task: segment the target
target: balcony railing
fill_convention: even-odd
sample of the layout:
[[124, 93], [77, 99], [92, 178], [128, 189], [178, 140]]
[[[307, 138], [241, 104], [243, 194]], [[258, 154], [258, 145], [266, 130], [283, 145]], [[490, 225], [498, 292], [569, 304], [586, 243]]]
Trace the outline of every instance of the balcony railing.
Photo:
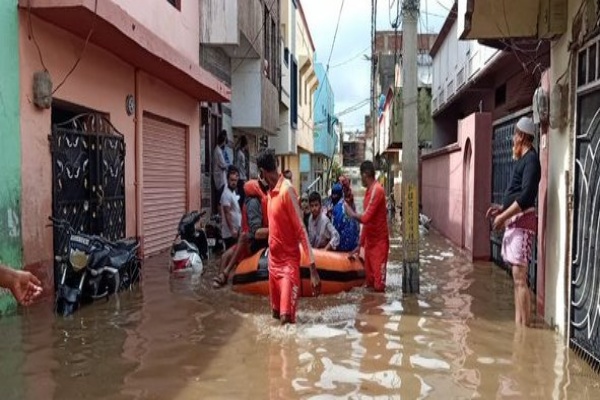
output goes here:
[[454, 94], [454, 81], [452, 80], [450, 80], [447, 85], [447, 94], [446, 92], [447, 99], [450, 99]]
[[463, 66], [458, 72], [456, 77], [457, 89], [462, 87], [465, 83], [464, 68]]
[[[219, 45], [232, 49], [243, 44], [251, 46], [254, 50], [254, 56], [263, 54], [263, 35], [260, 34], [263, 24], [263, 10], [261, 0], [202, 0], [201, 5], [200, 30], [201, 30], [201, 42], [206, 44]], [[240, 42], [242, 40], [247, 43]], [[251, 52], [248, 56], [252, 56]]]

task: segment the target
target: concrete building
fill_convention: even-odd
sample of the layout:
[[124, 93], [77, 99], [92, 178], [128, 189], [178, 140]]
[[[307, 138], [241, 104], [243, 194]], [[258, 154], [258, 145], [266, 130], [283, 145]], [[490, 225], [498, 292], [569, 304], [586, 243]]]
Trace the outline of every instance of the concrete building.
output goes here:
[[[282, 87], [280, 99], [278, 134], [274, 137], [269, 138], [269, 147], [274, 149], [279, 158], [282, 170], [288, 169], [292, 171], [293, 181], [297, 191], [301, 191], [301, 182], [308, 182], [310, 175], [310, 156], [314, 149], [313, 137], [314, 133], [313, 102], [318, 83], [315, 71], [315, 48], [300, 0], [283, 0], [281, 4], [281, 25], [283, 54], [282, 77]], [[301, 156], [306, 161], [308, 155], [308, 161], [301, 166]]]
[[[258, 150], [268, 146], [268, 138], [278, 134], [279, 116], [278, 111], [283, 50], [280, 44], [280, 2], [269, 0], [201, 0], [200, 5], [200, 62], [203, 67], [227, 84], [232, 89], [231, 103], [203, 103], [202, 112], [203, 145], [204, 162], [202, 166], [205, 179], [203, 193], [211, 193], [210, 181], [212, 162], [211, 154], [216, 144], [216, 137], [223, 128], [229, 133], [230, 146], [229, 150], [231, 161], [240, 136], [246, 136], [249, 144], [249, 151], [247, 155], [250, 175], [256, 175], [255, 156]], [[211, 208], [211, 205], [204, 201], [203, 208]]]
[[[434, 128], [433, 139], [433, 151], [422, 157], [422, 201], [424, 212], [434, 220], [434, 225], [457, 245], [465, 248], [474, 259], [492, 259], [503, 267], [503, 262], [500, 254], [501, 238], [497, 233], [490, 232], [489, 225], [483, 222], [487, 202], [501, 202], [502, 194], [509, 183], [512, 161], [509, 143], [515, 123], [523, 115], [531, 114], [531, 104], [534, 92], [542, 70], [549, 65], [549, 49], [547, 43], [540, 43], [535, 54], [527, 54], [528, 60], [537, 64], [525, 70], [520, 62], [518, 56], [511, 52], [482, 44], [474, 40], [459, 40], [457, 16], [458, 4], [454, 3], [431, 50], [433, 61], [433, 82], [431, 108]], [[531, 266], [530, 276], [533, 286], [538, 285], [536, 279], [539, 265], [534, 261]], [[438, 169], [439, 165], [457, 165], [441, 178]], [[476, 129], [476, 135], [468, 129]], [[488, 116], [491, 126], [486, 125]]]
[[550, 54], [550, 69], [535, 62], [531, 64], [544, 72], [539, 80], [539, 89], [534, 106], [539, 109], [540, 156], [542, 165], [542, 179], [538, 201], [538, 214], [540, 218], [538, 248], [544, 256], [542, 260], [538, 259], [538, 280], [537, 305], [538, 313], [570, 341], [571, 346], [597, 367], [600, 362], [600, 311], [597, 306], [600, 283], [596, 245], [599, 235], [597, 212], [593, 211], [597, 207], [600, 176], [597, 171], [597, 151], [600, 135], [598, 128], [598, 99], [600, 95], [600, 81], [597, 58], [600, 37], [597, 28], [598, 2], [578, 0], [573, 1], [519, 2], [503, 10], [500, 4], [490, 0], [458, 1], [457, 35], [463, 39], [480, 40], [493, 46], [506, 45], [522, 60], [530, 60], [531, 54], [538, 52], [541, 45], [548, 45]]
[[[395, 197], [400, 198], [401, 169], [402, 125], [402, 80], [401, 71], [403, 44], [403, 31], [376, 31], [375, 50], [372, 59], [376, 73], [376, 92], [378, 96], [377, 115], [377, 122], [374, 127], [373, 153], [376, 164], [382, 175], [388, 193], [395, 192]], [[417, 37], [417, 71], [419, 95], [418, 102], [419, 115], [418, 120], [418, 140], [422, 147], [428, 147], [432, 139], [431, 116], [429, 111], [430, 105], [432, 77], [432, 60], [430, 52], [438, 34], [420, 33]], [[367, 153], [370, 153], [369, 139], [367, 139]]]
[[[105, 0], [97, 2], [82, 0], [19, 0], [18, 24], [20, 112], [21, 186], [20, 196], [22, 265], [32, 270], [43, 280], [46, 293], [52, 294], [54, 254], [63, 254], [67, 236], [46, 226], [49, 215], [67, 219], [75, 229], [113, 239], [131, 236], [140, 237], [144, 256], [152, 255], [169, 247], [179, 219], [185, 211], [199, 208], [201, 189], [200, 118], [199, 101], [225, 102], [230, 100], [230, 88], [199, 65], [200, 10], [198, 1], [177, 1], [149, 0], [142, 3], [123, 0]], [[12, 20], [9, 30], [16, 27]], [[13, 128], [20, 127], [13, 121]]]
[[[400, 74], [396, 66], [401, 64], [402, 55], [403, 31], [377, 31], [375, 41], [375, 57], [377, 80], [377, 93], [385, 95], [390, 87], [401, 86]], [[437, 37], [437, 34], [421, 33], [417, 35], [418, 67], [418, 87], [431, 87], [432, 83], [432, 62], [430, 54], [430, 50]]]
[[325, 68], [323, 64], [317, 63], [315, 67], [319, 85], [314, 95], [314, 118], [315, 122], [314, 137], [314, 152], [311, 159], [311, 172], [310, 182], [320, 179], [315, 185], [314, 190], [324, 194], [329, 188], [329, 181], [333, 178], [329, 175], [335, 153], [338, 139], [334, 128], [337, 122], [335, 115], [335, 100], [333, 91]]
[[366, 135], [363, 131], [355, 131], [353, 132], [344, 132], [343, 135], [342, 154], [343, 158], [343, 167], [359, 167], [362, 162], [365, 161]]

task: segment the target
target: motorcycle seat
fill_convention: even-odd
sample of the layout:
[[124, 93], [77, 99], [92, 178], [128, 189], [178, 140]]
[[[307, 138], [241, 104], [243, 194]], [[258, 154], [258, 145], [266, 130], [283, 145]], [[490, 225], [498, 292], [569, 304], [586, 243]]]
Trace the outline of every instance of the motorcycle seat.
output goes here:
[[192, 251], [197, 253], [199, 252], [196, 246], [193, 244], [185, 240], [181, 240], [180, 242], [173, 244], [172, 251], [172, 252], [185, 251]]
[[122, 239], [112, 243], [113, 247], [117, 249], [122, 250], [130, 251], [134, 250], [139, 246], [139, 242], [134, 238], [125, 238], [127, 239]]

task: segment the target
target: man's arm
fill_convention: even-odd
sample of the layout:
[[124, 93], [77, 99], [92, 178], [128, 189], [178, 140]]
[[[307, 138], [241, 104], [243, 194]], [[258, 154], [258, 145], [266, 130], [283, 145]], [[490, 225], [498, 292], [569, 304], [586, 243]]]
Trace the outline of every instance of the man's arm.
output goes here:
[[7, 288], [9, 288], [12, 284], [15, 278], [15, 272], [13, 269], [0, 265], [0, 287]]
[[223, 212], [225, 221], [230, 231], [234, 237], [236, 233], [234, 229], [232, 218], [231, 211], [232, 206], [229, 199], [226, 198], [226, 194], [225, 191], [221, 197], [221, 201], [222, 211]]
[[219, 168], [222, 170], [226, 170], [228, 166], [225, 160], [224, 155], [224, 150], [219, 148], [220, 149], [216, 151], [216, 160], [218, 168]]
[[530, 159], [530, 161], [525, 164], [523, 172], [521, 188], [521, 192], [516, 201], [522, 211], [534, 206], [538, 191], [539, 183], [541, 174], [540, 167], [536, 160]]
[[[260, 229], [265, 229], [266, 231], [266, 236], [268, 236], [268, 228], [263, 228], [262, 225], [263, 216], [262, 215], [262, 206], [260, 200], [253, 198], [249, 198], [246, 203], [246, 211], [248, 220], [249, 230], [249, 234], [251, 238], [256, 239], [264, 239], [267, 237], [258, 237]], [[262, 230], [261, 236], [265, 234]]]
[[256, 240], [264, 240], [268, 239], [269, 233], [269, 229], [264, 227], [257, 230], [254, 237], [255, 237]]
[[234, 228], [232, 220], [231, 211], [231, 206], [226, 206], [222, 204], [223, 208], [223, 211], [226, 223], [231, 233], [234, 234]]
[[0, 265], [0, 286], [9, 289], [17, 301], [21, 304], [26, 306], [31, 304], [42, 292], [41, 283], [38, 278], [29, 272], [16, 270]]
[[326, 250], [336, 250], [339, 245], [340, 241], [340, 236], [338, 232], [330, 221], [327, 221], [326, 229], [329, 233], [330, 238], [331, 238], [325, 249]]
[[[378, 209], [382, 207], [386, 208], [385, 205], [385, 197], [384, 193], [382, 189], [375, 186], [370, 194], [370, 198], [366, 208], [362, 214], [357, 213], [352, 210], [347, 210], [348, 214], [353, 218], [357, 220], [362, 224], [366, 224], [370, 223], [373, 219]], [[362, 241], [362, 235], [361, 238]]]
[[311, 264], [315, 264], [315, 260], [306, 230], [304, 226], [303, 215], [298, 202], [298, 197], [293, 187], [289, 186], [286, 191], [285, 204], [290, 216], [290, 220], [294, 231], [298, 232], [301, 244], [309, 258]]
[[506, 209], [502, 211], [498, 218], [500, 223], [503, 223], [515, 215], [535, 205], [535, 199], [537, 195], [539, 182], [541, 173], [538, 163], [528, 162], [524, 167], [522, 179], [521, 192], [518, 198]]

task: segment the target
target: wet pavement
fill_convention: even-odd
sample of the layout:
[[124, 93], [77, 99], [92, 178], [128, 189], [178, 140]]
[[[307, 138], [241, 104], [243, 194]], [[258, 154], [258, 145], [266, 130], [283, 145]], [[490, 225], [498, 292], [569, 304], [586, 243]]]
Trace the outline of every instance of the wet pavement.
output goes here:
[[392, 255], [388, 268], [388, 292], [384, 295], [357, 289], [341, 295], [301, 300], [297, 326], [280, 327], [269, 317], [268, 300], [210, 288], [211, 270], [202, 277], [185, 276], [175, 279], [168, 276], [166, 255], [146, 260], [142, 287], [85, 308], [69, 318], [54, 317], [48, 303], [21, 310], [20, 315], [0, 318], [0, 381], [1, 399], [398, 399], [471, 399], [600, 399], [600, 378], [549, 329], [514, 329], [512, 284], [506, 273], [488, 263], [472, 265], [444, 239], [432, 233], [422, 241], [421, 295], [404, 299], [401, 292], [400, 239], [391, 238]]

